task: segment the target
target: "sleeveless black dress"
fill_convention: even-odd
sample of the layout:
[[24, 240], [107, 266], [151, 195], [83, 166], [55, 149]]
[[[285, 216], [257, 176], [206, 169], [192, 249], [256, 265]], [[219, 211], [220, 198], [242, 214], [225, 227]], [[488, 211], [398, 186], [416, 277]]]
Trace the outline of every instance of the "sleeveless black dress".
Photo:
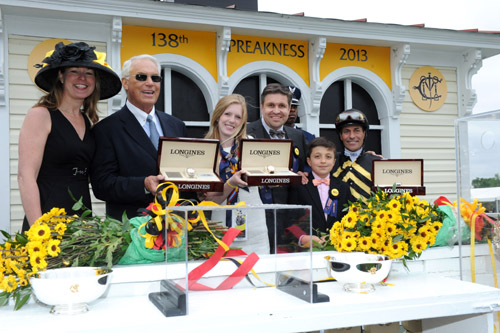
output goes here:
[[[89, 187], [89, 170], [95, 149], [95, 141], [90, 122], [84, 114], [86, 131], [82, 141], [75, 129], [68, 119], [58, 110], [49, 111], [52, 123], [50, 132], [47, 139], [37, 182], [39, 188], [42, 214], [50, 211], [53, 207], [64, 208], [68, 215], [79, 214], [80, 212], [73, 211], [72, 208], [75, 202], [70, 196], [69, 190], [77, 200], [82, 197], [85, 206], [91, 209], [91, 201]], [[26, 231], [30, 228], [25, 216], [22, 230]]]

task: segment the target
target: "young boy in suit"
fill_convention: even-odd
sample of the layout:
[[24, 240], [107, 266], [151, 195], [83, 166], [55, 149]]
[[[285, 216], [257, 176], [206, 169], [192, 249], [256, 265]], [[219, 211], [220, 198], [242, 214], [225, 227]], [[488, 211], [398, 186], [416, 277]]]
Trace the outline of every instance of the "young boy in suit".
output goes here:
[[[307, 151], [307, 162], [313, 171], [308, 174], [309, 182], [305, 185], [301, 185], [293, 186], [289, 192], [289, 204], [310, 205], [312, 210], [312, 221], [313, 235], [318, 230], [324, 232], [330, 230], [334, 223], [341, 220], [345, 213], [343, 210], [349, 201], [355, 201], [350, 193], [348, 185], [337, 178], [331, 177], [331, 173], [335, 163], [336, 148], [334, 142], [324, 137], [319, 137], [312, 140], [309, 145]], [[305, 245], [309, 243], [309, 235], [304, 235], [300, 237], [300, 244]], [[319, 238], [313, 236], [315, 241], [319, 241]]]

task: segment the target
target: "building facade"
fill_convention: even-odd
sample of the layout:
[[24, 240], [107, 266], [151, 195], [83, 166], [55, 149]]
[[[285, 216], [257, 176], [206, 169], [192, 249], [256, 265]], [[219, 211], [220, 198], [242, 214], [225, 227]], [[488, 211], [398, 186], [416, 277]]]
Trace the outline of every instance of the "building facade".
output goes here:
[[[471, 78], [481, 68], [482, 60], [500, 53], [500, 34], [452, 30], [318, 18], [145, 0], [135, 1], [130, 0], [30, 1], [0, 0], [0, 136], [0, 177], [1, 207], [4, 214], [0, 220], [0, 229], [14, 232], [20, 229], [24, 214], [17, 184], [18, 135], [26, 112], [42, 94], [31, 80], [35, 73], [33, 64], [40, 63], [46, 50], [50, 50], [60, 40], [71, 42], [84, 41], [107, 53], [107, 61], [119, 74], [122, 63], [133, 55], [148, 53], [154, 55], [162, 64], [162, 94], [157, 107], [185, 121], [191, 137], [202, 137], [208, 127], [211, 113], [219, 98], [234, 92], [244, 95], [249, 105], [249, 122], [259, 118], [259, 95], [266, 83], [275, 82], [299, 87], [303, 93], [299, 108], [300, 126], [313, 134], [327, 136], [338, 141], [333, 120], [339, 112], [352, 107], [362, 110], [367, 114], [371, 125], [367, 147], [388, 158], [420, 158], [424, 160], [424, 183], [429, 201], [443, 195], [456, 200], [455, 118], [471, 114], [476, 98]], [[100, 104], [101, 118], [118, 110], [126, 100], [123, 90], [120, 94]], [[103, 212], [103, 204], [96, 201], [95, 208], [97, 215]]]

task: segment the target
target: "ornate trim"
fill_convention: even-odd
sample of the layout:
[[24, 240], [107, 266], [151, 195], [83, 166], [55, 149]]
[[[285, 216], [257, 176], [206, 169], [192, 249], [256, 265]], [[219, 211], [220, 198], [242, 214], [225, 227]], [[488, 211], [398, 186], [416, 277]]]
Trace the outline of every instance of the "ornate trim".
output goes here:
[[3, 22], [3, 18], [2, 13], [0, 7], [0, 106], [5, 106], [6, 104], [5, 75], [4, 68], [5, 64], [4, 57], [4, 53], [6, 40], [4, 35]]
[[309, 64], [310, 81], [311, 91], [312, 105], [310, 115], [314, 117], [318, 116], [320, 111], [321, 99], [324, 93], [321, 80], [320, 73], [320, 64], [326, 49], [326, 37], [316, 37], [314, 40], [310, 41], [309, 46], [310, 51]]
[[[111, 59], [111, 66], [121, 77], [121, 52], [122, 30], [122, 21], [121, 17], [114, 16], [112, 20], [111, 37], [111, 42], [109, 47], [110, 51]], [[112, 112], [113, 113], [121, 109], [122, 105], [122, 91], [112, 98], [111, 104]]]
[[472, 78], [479, 70], [482, 66], [482, 54], [481, 50], [477, 49], [472, 49], [462, 54], [463, 60], [460, 64], [460, 73], [463, 73], [462, 78], [463, 79], [459, 79], [460, 85], [460, 101], [462, 110], [466, 113], [458, 116], [463, 116], [472, 114], [473, 108], [477, 102], [477, 95], [474, 89], [472, 89]]
[[404, 100], [406, 89], [402, 82], [402, 68], [406, 63], [411, 52], [410, 46], [409, 44], [405, 44], [398, 47], [392, 48], [391, 67], [391, 74], [392, 88], [394, 111], [391, 117], [397, 117], [401, 114], [402, 110], [402, 105]]
[[218, 77], [219, 97], [221, 98], [229, 94], [229, 79], [227, 73], [227, 56], [229, 52], [230, 48], [231, 38], [231, 28], [227, 27], [223, 27], [217, 34], [217, 59]]

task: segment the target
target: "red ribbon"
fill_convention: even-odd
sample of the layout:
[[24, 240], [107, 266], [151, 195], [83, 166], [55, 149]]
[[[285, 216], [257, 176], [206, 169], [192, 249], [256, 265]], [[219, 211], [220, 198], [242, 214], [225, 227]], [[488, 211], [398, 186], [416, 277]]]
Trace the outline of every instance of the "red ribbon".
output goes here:
[[[217, 249], [211, 257], [203, 263], [191, 271], [188, 275], [188, 286], [189, 290], [202, 291], [226, 290], [231, 288], [242, 280], [254, 266], [259, 259], [259, 258], [255, 253], [251, 253], [235, 271], [223, 281], [220, 285], [215, 288], [209, 287], [198, 282], [199, 279], [203, 277], [206, 273], [215, 267], [226, 252], [223, 247], [219, 245]], [[222, 241], [229, 246], [241, 231], [235, 228], [230, 228], [223, 237]], [[241, 251], [228, 251], [226, 255], [238, 255], [245, 252]], [[180, 285], [179, 288], [184, 289]]]

